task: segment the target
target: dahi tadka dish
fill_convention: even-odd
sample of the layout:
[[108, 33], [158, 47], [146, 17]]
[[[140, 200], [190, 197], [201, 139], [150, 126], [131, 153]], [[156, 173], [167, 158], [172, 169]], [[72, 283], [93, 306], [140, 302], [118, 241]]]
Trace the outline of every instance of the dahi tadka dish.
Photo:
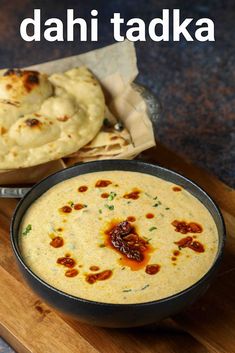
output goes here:
[[190, 287], [206, 274], [213, 264], [218, 250], [218, 234], [216, 225], [209, 211], [200, 201], [182, 187], [157, 177], [143, 173], [126, 171], [106, 171], [84, 174], [59, 183], [51, 188], [36, 200], [26, 211], [20, 227], [19, 242], [21, 253], [26, 264], [41, 279], [52, 286], [71, 295], [93, 301], [122, 304], [148, 302], [168, 297]]

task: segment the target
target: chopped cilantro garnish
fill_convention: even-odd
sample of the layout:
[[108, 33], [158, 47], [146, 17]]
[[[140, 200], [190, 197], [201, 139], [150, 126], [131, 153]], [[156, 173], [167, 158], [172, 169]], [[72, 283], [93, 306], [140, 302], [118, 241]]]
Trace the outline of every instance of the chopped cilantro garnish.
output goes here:
[[123, 292], [128, 292], [132, 291], [132, 289], [124, 289]]
[[25, 236], [32, 230], [32, 225], [30, 224], [28, 224], [26, 228], [23, 230], [22, 235]]
[[145, 194], [147, 197], [151, 197], [151, 195], [149, 193], [145, 192]]
[[154, 226], [148, 229], [150, 230], [148, 231], [152, 231], [158, 229]]
[[162, 204], [161, 201], [159, 201], [153, 205], [153, 207], [157, 207]]
[[68, 203], [72, 208], [74, 206], [74, 202], [72, 201], [68, 201]]
[[99, 213], [102, 214], [102, 209], [99, 209]]
[[143, 290], [149, 287], [151, 285], [147, 284], [145, 286], [140, 289]]
[[159, 197], [157, 196], [156, 196], [152, 199], [155, 200]]
[[105, 247], [105, 244], [100, 244], [99, 247], [101, 248]]
[[108, 201], [112, 201], [116, 196], [117, 194], [114, 192], [110, 192], [108, 199]]
[[170, 208], [168, 207], [166, 207], [165, 210], [170, 210]]
[[104, 205], [107, 209], [111, 210], [114, 210], [114, 205], [110, 205], [106, 204]]

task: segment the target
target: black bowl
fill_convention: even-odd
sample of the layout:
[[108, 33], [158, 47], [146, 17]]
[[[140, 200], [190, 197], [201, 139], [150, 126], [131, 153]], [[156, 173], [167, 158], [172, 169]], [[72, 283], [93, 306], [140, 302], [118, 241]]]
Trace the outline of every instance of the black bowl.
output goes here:
[[[30, 287], [42, 298], [50, 305], [55, 307], [58, 310], [83, 322], [95, 325], [107, 327], [129, 327], [140, 326], [158, 322], [163, 319], [179, 312], [186, 307], [190, 305], [205, 292], [211, 282], [221, 260], [225, 239], [225, 228], [222, 216], [218, 208], [206, 192], [194, 183], [185, 177], [170, 170], [154, 165], [137, 161], [115, 160], [105, 160], [76, 165], [72, 167], [58, 172], [46, 178], [32, 188], [19, 203], [14, 214], [11, 225], [11, 242], [21, 271]], [[172, 296], [159, 300], [144, 303], [132, 304], [110, 304], [87, 300], [70, 295], [51, 286], [42, 280], [29, 269], [23, 259], [20, 252], [18, 242], [18, 230], [25, 212], [34, 201], [50, 188], [56, 184], [62, 181], [78, 175], [87, 173], [112, 170], [135, 171], [152, 175], [180, 185], [202, 202], [211, 214], [217, 226], [219, 237], [218, 251], [214, 262], [208, 272], [197, 282], [188, 288]]]

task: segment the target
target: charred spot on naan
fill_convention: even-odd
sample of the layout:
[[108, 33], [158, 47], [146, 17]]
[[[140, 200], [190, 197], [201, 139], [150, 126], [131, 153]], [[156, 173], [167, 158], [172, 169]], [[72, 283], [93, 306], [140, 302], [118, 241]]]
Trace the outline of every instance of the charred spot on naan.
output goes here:
[[35, 86], [39, 85], [39, 72], [35, 71], [27, 70], [13, 69], [9, 69], [2, 75], [5, 76], [10, 76], [12, 79], [12, 84], [8, 83], [6, 85], [6, 89], [10, 89], [14, 87], [13, 86], [14, 81], [19, 79], [20, 77], [22, 80], [22, 82], [27, 92], [30, 92]]
[[39, 120], [35, 118], [30, 118], [32, 119], [26, 119], [25, 122], [26, 125], [33, 128], [34, 127], [40, 127], [41, 123], [42, 124]]
[[[61, 73], [48, 76], [37, 71], [13, 69], [1, 70], [0, 75], [0, 125], [7, 129], [6, 133], [1, 132], [1, 143], [5, 148], [0, 148], [0, 169], [10, 169], [26, 167], [40, 164], [67, 156], [80, 149], [92, 140], [101, 129], [105, 110], [105, 104], [103, 92], [98, 82], [89, 70], [84, 67], [80, 67]], [[11, 152], [13, 144], [17, 153], [14, 157]]]

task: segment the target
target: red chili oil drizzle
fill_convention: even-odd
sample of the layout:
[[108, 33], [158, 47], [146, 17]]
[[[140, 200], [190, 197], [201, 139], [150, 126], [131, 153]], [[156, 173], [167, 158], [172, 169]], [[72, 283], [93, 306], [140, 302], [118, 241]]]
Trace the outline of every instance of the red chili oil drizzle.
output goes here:
[[108, 198], [109, 197], [109, 193], [102, 193], [101, 196], [103, 198]]
[[74, 277], [78, 275], [79, 273], [79, 271], [75, 269], [70, 269], [66, 271], [65, 274], [66, 277]]
[[172, 257], [171, 258], [172, 261], [176, 261], [178, 259], [174, 256]]
[[175, 243], [177, 246], [178, 244], [179, 249], [188, 247], [196, 252], [197, 252], [201, 253], [205, 251], [203, 244], [202, 244], [198, 241], [193, 240], [193, 238], [189, 236], [184, 238], [183, 238], [176, 242]]
[[148, 219], [150, 219], [154, 218], [154, 214], [150, 213], [147, 213], [145, 217]]
[[138, 270], [146, 266], [150, 258], [150, 254], [153, 250], [153, 247], [144, 239], [140, 237], [137, 233], [136, 228], [127, 221], [120, 222], [113, 220], [105, 231], [106, 238], [105, 241], [105, 246], [109, 247], [117, 251], [117, 252], [123, 256], [119, 259], [119, 263], [123, 266], [129, 266], [133, 271]]
[[64, 213], [68, 213], [72, 212], [72, 208], [69, 206], [66, 205], [64, 206], [61, 208], [60, 207], [60, 211]]
[[66, 267], [73, 268], [76, 264], [75, 260], [67, 256], [63, 257], [61, 257], [57, 259], [57, 263], [62, 265]]
[[150, 275], [153, 275], [159, 272], [160, 271], [160, 267], [162, 267], [158, 264], [150, 264], [152, 265], [147, 265], [145, 269], [145, 272]]
[[78, 189], [79, 192], [86, 192], [88, 189], [88, 187], [84, 185], [82, 187], [81, 185]]
[[127, 199], [131, 199], [135, 200], [139, 198], [140, 190], [136, 189], [135, 188], [132, 192], [124, 194], [123, 197], [123, 198]]
[[93, 265], [92, 267], [91, 265], [89, 269], [92, 271], [98, 271], [100, 268], [97, 266]]
[[113, 183], [109, 180], [98, 180], [95, 185], [95, 187], [99, 187], [99, 188], [103, 187], [107, 187], [109, 185]]
[[183, 191], [182, 190], [180, 187], [176, 186], [175, 186], [171, 189], [175, 192]]
[[136, 220], [137, 219], [133, 216], [128, 216], [127, 219], [128, 222], [135, 222]]
[[57, 236], [51, 240], [50, 245], [55, 248], [58, 248], [63, 246], [64, 245], [64, 241], [62, 237], [58, 236]]
[[85, 206], [82, 204], [78, 204], [80, 203], [76, 204], [72, 207], [76, 210], [80, 210], [84, 208]]
[[203, 230], [202, 226], [199, 224], [195, 222], [191, 222], [187, 223], [188, 222], [175, 220], [171, 223], [175, 228], [175, 231], [183, 234], [187, 234], [188, 232], [193, 233], [201, 233]]
[[105, 270], [103, 271], [95, 274], [91, 273], [93, 274], [87, 274], [86, 277], [86, 281], [91, 284], [93, 284], [97, 281], [100, 281], [109, 279], [112, 275], [112, 271], [110, 270]]
[[173, 253], [174, 256], [179, 256], [180, 255], [180, 251], [178, 250], [174, 250]]

